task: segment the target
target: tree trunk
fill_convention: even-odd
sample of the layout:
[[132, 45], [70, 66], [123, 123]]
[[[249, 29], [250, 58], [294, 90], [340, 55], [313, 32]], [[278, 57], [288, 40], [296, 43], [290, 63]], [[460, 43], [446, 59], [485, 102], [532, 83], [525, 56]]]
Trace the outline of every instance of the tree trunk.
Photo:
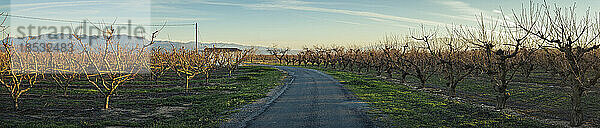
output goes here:
[[376, 69], [378, 70], [377, 73], [378, 71], [378, 76], [382, 76], [383, 72], [385, 71], [384, 66], [380, 66]]
[[506, 91], [507, 86], [504, 84], [500, 85], [499, 85], [496, 90], [498, 94], [497, 97], [496, 105], [496, 109], [504, 109], [506, 106], [507, 101], [509, 97], [508, 93]]
[[208, 74], [207, 72], [206, 77], [205, 79], [207, 84], [209, 83], [209, 72]]
[[361, 64], [358, 69], [357, 67], [357, 71], [360, 75], [361, 71], [362, 73], [363, 67]]
[[423, 88], [425, 87], [425, 83], [426, 81], [425, 74], [424, 76], [421, 72], [417, 71], [416, 77], [418, 78], [419, 82], [419, 87], [417, 88]]
[[510, 96], [506, 90], [507, 90], [508, 83], [509, 83], [506, 77], [509, 69], [507, 69], [506, 65], [505, 60], [502, 60], [502, 62], [500, 66], [500, 73], [497, 79], [498, 79], [497, 84], [496, 90], [498, 94], [497, 93], [496, 109], [498, 109], [500, 110], [505, 108], [506, 106], [507, 101], [509, 97]]
[[186, 78], [186, 93], [189, 89], [189, 78]]
[[402, 79], [400, 79], [402, 83], [406, 83], [406, 78], [408, 74], [409, 73], [402, 73], [401, 78]]
[[420, 78], [420, 87], [418, 88], [425, 88], [426, 79], [424, 78]]
[[15, 110], [18, 110], [19, 108], [18, 101], [18, 97], [14, 99], [15, 106]]
[[64, 86], [63, 96], [67, 97], [65, 96], [67, 96], [68, 86], [66, 86], [65, 88]]
[[105, 109], [107, 109], [108, 111], [109, 107], [110, 94], [106, 96]]
[[453, 98], [454, 97], [456, 96], [456, 86], [457, 84], [453, 82], [449, 82], [447, 83], [448, 89], [448, 93], [447, 95]]
[[571, 116], [571, 120], [569, 125], [573, 127], [581, 126], [583, 123], [583, 115], [581, 105], [582, 89], [579, 85], [574, 85], [572, 89], [571, 100], [572, 108]]

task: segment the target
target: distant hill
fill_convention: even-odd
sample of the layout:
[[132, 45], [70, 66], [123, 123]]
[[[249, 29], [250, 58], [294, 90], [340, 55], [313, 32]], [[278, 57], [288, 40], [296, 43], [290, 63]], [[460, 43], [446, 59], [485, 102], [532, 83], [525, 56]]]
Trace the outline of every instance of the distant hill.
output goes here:
[[[203, 42], [205, 43], [199, 43], [197, 48], [201, 49], [209, 47], [226, 48], [230, 48], [247, 49], [254, 48], [257, 50], [257, 54], [262, 54], [266, 55], [270, 53], [267, 51], [268, 47], [258, 46], [251, 46], [238, 44], [232, 43], [209, 43]], [[192, 41], [184, 43], [180, 42], [168, 41], [155, 41], [154, 45], [152, 46], [159, 46], [165, 48], [172, 48], [171, 44], [175, 45], [177, 47], [194, 48], [196, 43]], [[301, 50], [290, 50], [290, 54], [296, 54]]]
[[[72, 35], [66, 34], [43, 34], [45, 35], [34, 36], [30, 36], [33, 38], [30, 40], [26, 40], [29, 38], [21, 37], [12, 37], [10, 38], [16, 45], [25, 43], [23, 42], [36, 43], [68, 43], [73, 42], [76, 46], [80, 46], [76, 41]], [[257, 54], [269, 54], [267, 47], [259, 46], [251, 46], [232, 43], [208, 43], [204, 42], [198, 44], [198, 48], [201, 49], [208, 47], [226, 48], [230, 48], [247, 49], [254, 48], [257, 50]], [[141, 46], [149, 43], [149, 40], [142, 37], [138, 37], [125, 35], [115, 35], [113, 41], [118, 42], [123, 46], [124, 45], [132, 47], [137, 46]], [[168, 49], [172, 48], [174, 46], [178, 48], [183, 47], [191, 49], [191, 48], [195, 48], [195, 42], [192, 41], [188, 42], [164, 41], [154, 41], [153, 47], [162, 47]], [[78, 37], [81, 39], [82, 43], [89, 44], [99, 44], [104, 43], [104, 38], [100, 36], [95, 36], [79, 35]], [[297, 54], [300, 50], [290, 50], [290, 54]]]

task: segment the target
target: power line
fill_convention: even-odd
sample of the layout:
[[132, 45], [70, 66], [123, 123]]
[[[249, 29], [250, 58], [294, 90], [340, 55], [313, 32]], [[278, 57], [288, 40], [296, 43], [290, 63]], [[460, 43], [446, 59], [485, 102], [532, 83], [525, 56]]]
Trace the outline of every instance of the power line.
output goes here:
[[5, 14], [5, 16], [19, 18], [28, 19], [39, 20], [52, 21], [56, 22], [73, 23], [86, 23], [95, 24], [114, 25], [126, 25], [145, 26], [156, 27], [165, 26], [192, 26], [196, 24], [139, 24], [121, 23], [99, 23], [88, 21], [78, 21], [61, 19], [45, 18], [37, 17], [25, 16], [15, 15]]

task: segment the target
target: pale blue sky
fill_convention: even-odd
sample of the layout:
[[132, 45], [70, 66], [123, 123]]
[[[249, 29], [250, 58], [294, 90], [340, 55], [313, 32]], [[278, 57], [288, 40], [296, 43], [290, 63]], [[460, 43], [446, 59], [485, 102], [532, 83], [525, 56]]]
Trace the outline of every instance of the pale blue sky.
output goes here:
[[[39, 17], [77, 20], [90, 19], [91, 21], [109, 18], [130, 19], [136, 19], [136, 23], [148, 21], [149, 16], [153, 24], [160, 24], [166, 20], [169, 24], [183, 24], [198, 23], [200, 30], [202, 42], [230, 42], [239, 44], [268, 46], [274, 44], [296, 48], [318, 44], [324, 45], [339, 44], [347, 45], [351, 44], [362, 45], [372, 43], [390, 34], [408, 34], [410, 28], [415, 28], [420, 25], [444, 27], [453, 24], [460, 24], [473, 25], [475, 15], [482, 13], [488, 16], [499, 17], [498, 10], [502, 7], [506, 12], [510, 9], [519, 9], [522, 3], [528, 3], [530, 0], [329, 0], [325, 1], [309, 0], [191, 0], [98, 0], [83, 1], [65, 0], [14, 0], [9, 3], [5, 0], [0, 3], [0, 9], [11, 8], [11, 14], [15, 14]], [[194, 26], [180, 26], [178, 27], [167, 27], [162, 32], [158, 39], [185, 41], [194, 40]], [[576, 2], [580, 10], [586, 9], [589, 5], [595, 11], [599, 11], [596, 6], [600, 5], [600, 0], [581, 0]], [[549, 0], [550, 4], [558, 1], [560, 5], [571, 5], [574, 1], [558, 0]], [[120, 11], [110, 12], [98, 11], [100, 8]], [[121, 24], [127, 21], [116, 21]]]

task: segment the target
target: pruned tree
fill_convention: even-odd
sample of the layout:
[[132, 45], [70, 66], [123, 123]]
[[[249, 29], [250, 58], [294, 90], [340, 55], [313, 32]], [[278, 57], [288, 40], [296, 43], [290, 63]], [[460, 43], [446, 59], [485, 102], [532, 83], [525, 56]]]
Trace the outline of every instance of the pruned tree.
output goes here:
[[420, 88], [424, 88], [427, 80], [431, 78], [438, 69], [437, 66], [439, 60], [434, 57], [438, 54], [435, 49], [436, 40], [437, 36], [437, 30], [427, 31], [422, 24], [420, 34], [414, 34], [410, 37], [418, 42], [408, 43], [409, 49], [407, 53], [406, 53], [404, 61], [408, 66], [407, 70], [409, 74], [419, 79]]
[[57, 85], [63, 89], [63, 96], [67, 96], [67, 94], [69, 86], [71, 86], [71, 82], [78, 80], [79, 77], [81, 77], [81, 70], [82, 72], [80, 61], [82, 58], [79, 56], [70, 52], [68, 53], [52, 53], [50, 58], [50, 66], [52, 66], [49, 72], [49, 74]]
[[463, 26], [454, 30], [454, 32], [462, 41], [471, 45], [478, 49], [475, 54], [480, 55], [478, 60], [474, 60], [483, 73], [487, 74], [491, 79], [494, 84], [494, 88], [496, 92], [496, 109], [504, 109], [511, 94], [507, 90], [510, 83], [513, 79], [516, 73], [513, 69], [517, 69], [518, 63], [516, 57], [524, 42], [531, 41], [528, 37], [528, 33], [515, 29], [515, 26], [513, 25], [505, 19], [502, 21], [494, 21], [488, 22], [484, 21], [484, 16], [480, 15], [478, 18], [478, 26], [474, 29]]
[[390, 79], [392, 76], [391, 72], [392, 73], [400, 73], [400, 80], [402, 83], [406, 82], [406, 78], [408, 75], [407, 69], [407, 65], [404, 60], [405, 60], [404, 56], [408, 49], [408, 45], [406, 41], [402, 38], [399, 36], [391, 35], [393, 36], [386, 36], [384, 40], [382, 42], [384, 46], [383, 51], [386, 58], [385, 61], [388, 61], [389, 66], [390, 70], [395, 70], [393, 71], [389, 71], [390, 73]]
[[169, 71], [173, 67], [169, 66], [169, 52], [165, 49], [161, 47], [153, 47], [151, 50], [150, 54], [151, 54], [150, 58], [150, 62], [145, 64], [145, 67], [150, 71], [152, 79], [156, 81], [155, 82], [159, 80], [161, 77], [165, 75], [165, 73]]
[[443, 44], [440, 48], [435, 56], [439, 61], [443, 77], [446, 81], [448, 96], [452, 97], [456, 96], [456, 88], [460, 82], [470, 75], [476, 70], [476, 66], [473, 61], [474, 59], [468, 45], [463, 42], [459, 40], [453, 35], [448, 28], [450, 34], [446, 37], [439, 39], [439, 41]]
[[290, 50], [290, 48], [278, 48], [278, 46], [277, 45], [273, 45], [273, 46], [267, 49], [268, 52], [275, 57], [278, 61], [278, 63], [282, 64], [283, 59], [284, 59]]
[[152, 40], [147, 44], [143, 46], [138, 46], [132, 47], [122, 46], [121, 43], [114, 39], [114, 28], [111, 26], [106, 26], [105, 29], [96, 28], [103, 31], [103, 39], [104, 43], [100, 44], [97, 48], [83, 43], [81, 39], [78, 35], [74, 34], [75, 40], [82, 49], [82, 55], [86, 57], [82, 61], [81, 59], [83, 73], [84, 73], [89, 83], [93, 85], [104, 98], [105, 102], [104, 109], [108, 110], [111, 96], [115, 94], [118, 87], [124, 85], [126, 81], [132, 80], [142, 69], [144, 63], [148, 63], [143, 60], [144, 56], [145, 58], [146, 48], [154, 43], [153, 41], [160, 30], [158, 30], [152, 33]]
[[[23, 94], [27, 92], [34, 87], [40, 74], [40, 69], [43, 64], [40, 64], [37, 53], [33, 53], [30, 49], [20, 49], [24, 51], [19, 50], [8, 37], [2, 40], [3, 49], [0, 58], [1, 62], [0, 63], [0, 76], [3, 78], [0, 78], [0, 83], [7, 88], [7, 90], [14, 101], [15, 109], [18, 110], [19, 108], [19, 99]], [[32, 38], [26, 38], [25, 45], [30, 39]]]
[[185, 78], [186, 86], [185, 85], [186, 92], [189, 91], [189, 84], [190, 80], [197, 76], [197, 75], [202, 73], [202, 69], [201, 68], [206, 65], [204, 65], [206, 60], [204, 60], [201, 53], [196, 50], [187, 50], [184, 48], [180, 48], [178, 49], [174, 49], [173, 52], [171, 61], [173, 61], [173, 63], [178, 75]]
[[247, 58], [250, 54], [253, 54], [255, 50], [252, 48], [250, 49], [246, 49], [239, 51], [232, 52], [230, 53], [230, 57], [226, 57], [229, 59], [227, 59], [229, 63], [226, 66], [227, 69], [229, 73], [230, 78], [232, 75]]
[[597, 42], [600, 35], [600, 15], [590, 15], [589, 8], [583, 16], [576, 15], [576, 6], [566, 7], [560, 7], [556, 5], [550, 5], [545, 2], [539, 5], [532, 3], [529, 9], [523, 8], [521, 13], [513, 13], [516, 25], [520, 29], [530, 34], [539, 39], [543, 40], [543, 45], [546, 50], [547, 57], [551, 57], [549, 62], [555, 67], [556, 71], [562, 78], [561, 83], [571, 88], [570, 95], [571, 117], [570, 126], [581, 126], [583, 123], [583, 108], [581, 104], [582, 97], [586, 90], [592, 86], [595, 86], [600, 78], [600, 72], [598, 72], [597, 61], [595, 52], [600, 48], [600, 43]]
[[206, 51], [206, 50], [202, 52], [200, 58], [197, 58], [201, 61], [198, 61], [197, 65], [203, 65], [198, 67], [203, 75], [204, 75], [205, 83], [209, 83], [210, 74], [215, 70], [215, 65], [219, 58], [215, 57], [217, 56], [217, 53], [210, 51]]

